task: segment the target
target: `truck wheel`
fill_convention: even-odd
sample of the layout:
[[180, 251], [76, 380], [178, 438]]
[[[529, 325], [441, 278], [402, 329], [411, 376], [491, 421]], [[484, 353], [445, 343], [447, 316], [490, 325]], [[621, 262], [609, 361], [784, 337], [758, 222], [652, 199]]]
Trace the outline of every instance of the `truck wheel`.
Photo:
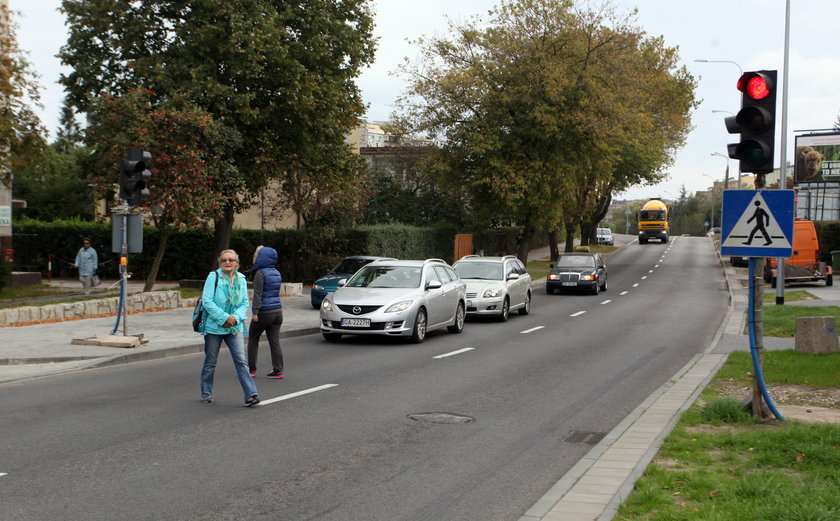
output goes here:
[[777, 286], [777, 277], [775, 276], [771, 276], [770, 285], [772, 288], [776, 288]]
[[826, 277], [825, 282], [826, 287], [834, 285], [833, 284], [833, 275], [831, 274], [827, 274]]

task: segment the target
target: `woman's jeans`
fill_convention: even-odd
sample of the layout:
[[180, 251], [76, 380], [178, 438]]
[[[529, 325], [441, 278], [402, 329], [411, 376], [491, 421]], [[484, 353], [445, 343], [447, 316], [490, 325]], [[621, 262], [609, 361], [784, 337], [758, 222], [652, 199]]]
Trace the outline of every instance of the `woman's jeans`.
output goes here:
[[230, 351], [244, 395], [245, 400], [258, 394], [255, 383], [250, 375], [244, 349], [242, 333], [231, 333], [224, 335], [204, 334], [205, 358], [201, 373], [201, 397], [211, 397], [215, 370], [222, 340], [227, 345]]

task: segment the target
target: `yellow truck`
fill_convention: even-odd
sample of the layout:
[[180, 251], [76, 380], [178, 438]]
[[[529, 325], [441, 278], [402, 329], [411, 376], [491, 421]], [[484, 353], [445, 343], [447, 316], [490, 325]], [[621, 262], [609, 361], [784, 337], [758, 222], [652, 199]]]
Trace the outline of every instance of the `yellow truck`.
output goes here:
[[660, 198], [653, 198], [645, 204], [637, 214], [638, 238], [640, 244], [645, 244], [651, 239], [659, 239], [663, 243], [667, 243], [670, 234], [669, 225], [669, 212], [668, 208]]

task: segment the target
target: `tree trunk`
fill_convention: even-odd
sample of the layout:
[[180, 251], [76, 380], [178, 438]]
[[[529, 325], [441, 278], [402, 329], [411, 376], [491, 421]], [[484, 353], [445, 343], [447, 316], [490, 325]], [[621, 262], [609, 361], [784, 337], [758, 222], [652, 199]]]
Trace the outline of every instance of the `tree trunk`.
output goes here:
[[554, 229], [549, 232], [549, 241], [551, 261], [552, 263], [556, 262], [560, 255], [558, 244], [558, 229]]
[[583, 246], [588, 246], [592, 244], [596, 244], [597, 242], [595, 235], [596, 228], [592, 222], [586, 221], [580, 222], [580, 238], [581, 236], [580, 245]]
[[145, 281], [143, 291], [146, 292], [152, 291], [165, 251], [168, 239], [172, 231], [170, 228], [164, 225], [164, 228], [159, 228], [160, 232], [159, 237], [159, 243], [158, 248], [148, 275]]
[[522, 231], [520, 236], [518, 236], [517, 256], [522, 263], [527, 266], [531, 238], [533, 237], [534, 231], [530, 226], [526, 226]]
[[574, 250], [575, 225], [574, 222], [566, 222], [565, 225], [566, 238], [565, 239], [564, 252], [573, 252]]
[[213, 258], [211, 269], [215, 269], [216, 265], [215, 260], [221, 251], [229, 248], [232, 228], [234, 221], [234, 209], [233, 202], [229, 201], [224, 207], [222, 217], [218, 218], [214, 221], [215, 241], [215, 246], [212, 258]]

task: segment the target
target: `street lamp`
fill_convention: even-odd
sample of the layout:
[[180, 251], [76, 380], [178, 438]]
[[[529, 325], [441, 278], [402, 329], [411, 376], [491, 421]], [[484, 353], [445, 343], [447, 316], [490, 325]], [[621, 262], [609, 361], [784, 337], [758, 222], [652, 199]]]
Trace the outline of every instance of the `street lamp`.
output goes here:
[[694, 62], [705, 63], [729, 63], [733, 64], [738, 67], [740, 72], [742, 76], [743, 75], [743, 71], [739, 64], [737, 62], [726, 60], [717, 60], [699, 59], [695, 59]]
[[[713, 152], [710, 156], [716, 156], [723, 157], [727, 161], [726, 165], [724, 185], [724, 189], [728, 189], [729, 171], [729, 156], [718, 152]], [[739, 170], [738, 189], [740, 189], [740, 172]]]
[[710, 230], [714, 228], [714, 221], [715, 203], [714, 199], [715, 189], [714, 185], [715, 181], [713, 177], [707, 174], [700, 174], [712, 180], [712, 184], [711, 195], [712, 204], [710, 224]]

